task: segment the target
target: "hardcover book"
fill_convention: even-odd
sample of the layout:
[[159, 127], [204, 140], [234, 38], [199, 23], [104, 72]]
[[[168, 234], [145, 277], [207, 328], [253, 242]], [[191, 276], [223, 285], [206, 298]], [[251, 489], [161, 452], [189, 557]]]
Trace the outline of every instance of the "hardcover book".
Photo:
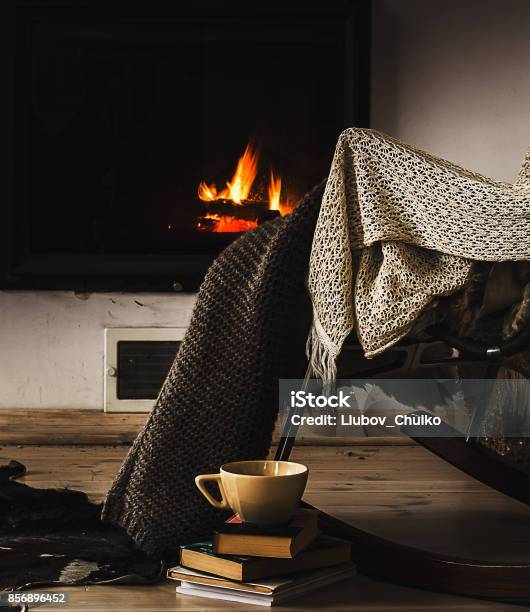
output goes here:
[[[181, 566], [200, 571], [205, 572], [236, 581], [246, 581], [292, 573], [335, 565], [351, 561], [351, 544], [343, 540], [327, 536], [320, 536], [306, 550], [298, 554], [296, 558], [290, 559], [219, 555], [215, 553], [211, 542], [197, 543], [181, 547], [180, 560]], [[168, 578], [174, 578], [175, 569], [168, 569]]]
[[298, 509], [293, 518], [287, 525], [275, 526], [256, 526], [245, 523], [237, 522], [232, 519], [222, 525], [214, 534], [213, 540], [214, 552], [220, 554], [284, 558], [293, 558], [308, 546], [318, 535], [318, 511], [306, 509]]

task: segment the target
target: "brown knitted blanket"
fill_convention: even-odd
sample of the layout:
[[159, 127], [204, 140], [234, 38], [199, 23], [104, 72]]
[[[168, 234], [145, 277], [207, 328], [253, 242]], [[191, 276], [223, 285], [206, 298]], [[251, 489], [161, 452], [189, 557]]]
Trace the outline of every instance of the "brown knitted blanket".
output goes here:
[[305, 197], [290, 216], [265, 224], [246, 234], [229, 246], [210, 268], [201, 287], [189, 328], [148, 422], [136, 440], [115, 480], [104, 505], [103, 518], [122, 526], [144, 551], [155, 556], [174, 556], [179, 544], [196, 541], [209, 536], [224, 514], [210, 506], [195, 487], [194, 476], [217, 471], [220, 465], [229, 461], [266, 457], [278, 409], [278, 379], [303, 376], [306, 336], [311, 322], [311, 306], [304, 282], [307, 272], [311, 244], [324, 188], [322, 183]]

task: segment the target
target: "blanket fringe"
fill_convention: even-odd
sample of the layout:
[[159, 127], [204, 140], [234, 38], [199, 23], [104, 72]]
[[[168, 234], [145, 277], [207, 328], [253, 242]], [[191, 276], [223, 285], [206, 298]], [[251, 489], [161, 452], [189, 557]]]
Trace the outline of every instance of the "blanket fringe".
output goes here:
[[318, 319], [314, 316], [313, 323], [307, 340], [306, 349], [306, 354], [309, 361], [309, 368], [306, 377], [314, 377], [319, 378], [324, 381], [335, 381], [337, 373], [336, 362], [337, 352], [331, 342], [327, 339], [323, 330], [319, 324]]

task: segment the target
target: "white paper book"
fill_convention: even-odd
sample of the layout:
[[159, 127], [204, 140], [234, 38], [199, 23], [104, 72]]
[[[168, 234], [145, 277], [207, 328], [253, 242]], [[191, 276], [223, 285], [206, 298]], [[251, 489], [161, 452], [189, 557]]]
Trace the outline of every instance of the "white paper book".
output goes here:
[[[282, 580], [265, 580], [255, 583], [231, 583], [223, 579], [219, 584], [205, 584], [201, 579], [200, 573], [194, 578], [194, 572], [188, 570], [186, 580], [181, 580], [175, 591], [185, 595], [192, 595], [224, 600], [268, 606], [275, 605], [302, 595], [308, 592], [353, 576], [356, 572], [354, 564], [350, 563], [320, 571], [304, 572], [303, 576], [298, 575], [296, 580], [289, 576]], [[261, 593], [254, 590], [259, 586]], [[268, 592], [263, 592], [266, 585]]]
[[220, 589], [213, 592], [208, 589], [199, 587], [191, 589], [184, 586], [176, 586], [176, 593], [188, 596], [198, 596], [213, 599], [237, 602], [248, 604], [265, 606], [269, 607], [273, 605], [273, 597], [264, 595], [257, 596], [257, 595], [246, 593], [239, 593], [232, 591], [222, 592]]

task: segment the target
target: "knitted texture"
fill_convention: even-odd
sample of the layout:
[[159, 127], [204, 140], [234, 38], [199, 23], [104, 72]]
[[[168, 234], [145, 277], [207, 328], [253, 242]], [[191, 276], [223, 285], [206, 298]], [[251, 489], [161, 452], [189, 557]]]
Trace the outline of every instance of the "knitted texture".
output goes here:
[[197, 474], [218, 472], [220, 465], [229, 461], [264, 458], [267, 454], [278, 409], [278, 379], [299, 377], [303, 374], [305, 341], [311, 321], [311, 305], [304, 282], [307, 272], [311, 243], [324, 188], [323, 183], [305, 197], [290, 216], [267, 223], [245, 234], [226, 249], [210, 268], [200, 289], [189, 328], [148, 421], [129, 452], [107, 496], [102, 517], [122, 526], [144, 551], [155, 556], [174, 557], [179, 545], [208, 538], [226, 514], [213, 508], [196, 489], [194, 479]]
[[465, 286], [473, 261], [530, 260], [530, 157], [526, 159], [516, 183], [512, 184], [492, 180], [430, 155], [372, 130], [352, 128], [343, 132], [338, 141], [315, 232], [310, 261], [309, 286], [314, 308], [314, 320], [310, 338], [312, 367], [315, 373], [326, 379], [335, 378], [335, 361], [345, 339], [354, 327], [367, 357], [374, 356], [407, 335], [417, 318], [436, 296], [448, 295]]

